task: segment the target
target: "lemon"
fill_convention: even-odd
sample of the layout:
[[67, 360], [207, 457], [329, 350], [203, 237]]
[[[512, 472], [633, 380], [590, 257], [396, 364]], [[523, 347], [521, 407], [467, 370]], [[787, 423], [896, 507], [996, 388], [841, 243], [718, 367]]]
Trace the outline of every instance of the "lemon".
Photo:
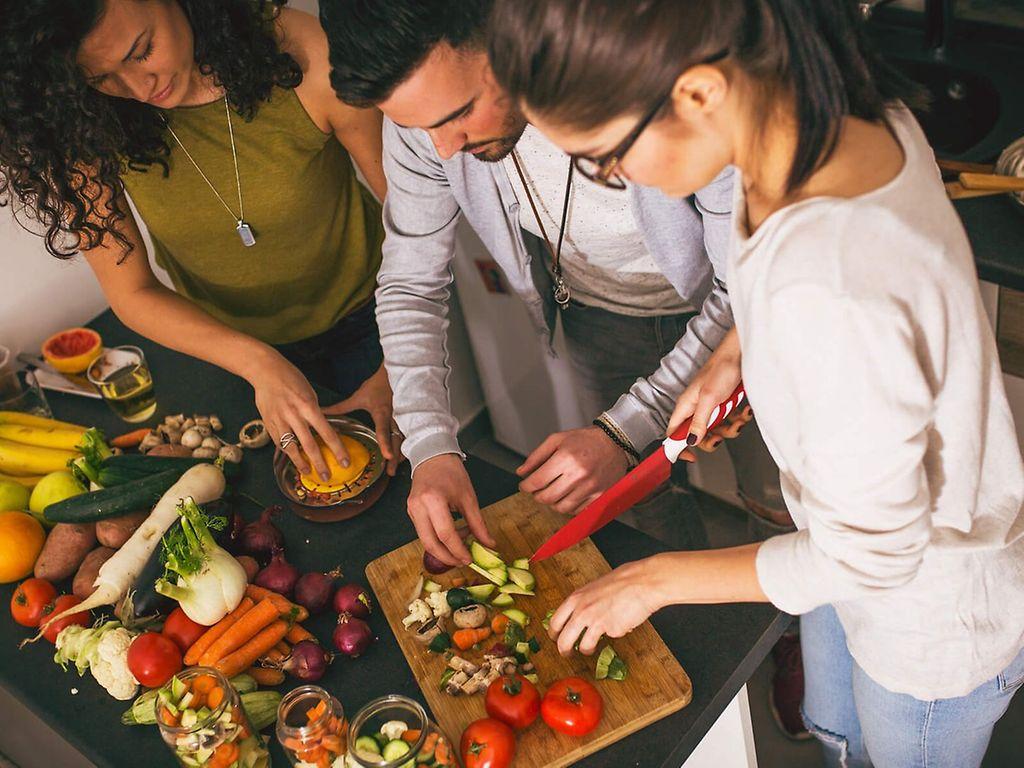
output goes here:
[[30, 575], [45, 541], [46, 535], [40, 523], [29, 514], [16, 511], [2, 511], [0, 515], [0, 583], [8, 583], [20, 580]]
[[53, 524], [45, 520], [44, 511], [47, 506], [81, 494], [86, 492], [86, 489], [69, 470], [59, 470], [48, 474], [43, 477], [32, 491], [28, 507], [33, 516], [45, 526], [52, 527]]
[[30, 493], [30, 489], [12, 480], [0, 480], [0, 510], [23, 510], [28, 509]]

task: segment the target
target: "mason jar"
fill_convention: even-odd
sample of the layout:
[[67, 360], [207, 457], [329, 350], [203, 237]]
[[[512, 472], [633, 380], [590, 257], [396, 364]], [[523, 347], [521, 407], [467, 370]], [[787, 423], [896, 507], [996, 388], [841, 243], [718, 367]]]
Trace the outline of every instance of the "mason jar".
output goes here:
[[390, 695], [372, 701], [362, 708], [350, 722], [348, 762], [355, 768], [409, 768], [426, 763], [440, 768], [461, 767], [455, 747], [427, 715], [425, 710], [417, 701], [398, 695]]
[[346, 754], [348, 728], [340, 702], [323, 688], [307, 684], [293, 690], [284, 697], [279, 705], [276, 732], [279, 741], [292, 766], [326, 766], [343, 765], [344, 761], [336, 762]]
[[269, 752], [259, 733], [254, 731], [235, 690], [227, 678], [215, 669], [203, 667], [192, 667], [176, 675], [158, 692], [155, 703], [157, 723], [162, 737], [183, 768], [200, 768], [220, 766], [244, 766], [254, 768], [270, 768]]

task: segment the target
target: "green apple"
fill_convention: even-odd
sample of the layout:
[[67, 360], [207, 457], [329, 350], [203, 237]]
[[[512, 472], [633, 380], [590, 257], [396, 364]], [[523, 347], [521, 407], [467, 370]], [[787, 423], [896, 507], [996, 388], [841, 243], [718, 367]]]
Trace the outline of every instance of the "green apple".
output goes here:
[[47, 506], [81, 494], [86, 492], [86, 488], [78, 481], [70, 471], [60, 470], [49, 474], [43, 477], [32, 491], [29, 503], [29, 512], [46, 527], [52, 527], [53, 523], [47, 521], [43, 513]]
[[0, 511], [23, 511], [27, 509], [29, 504], [30, 492], [28, 488], [12, 480], [0, 480]]

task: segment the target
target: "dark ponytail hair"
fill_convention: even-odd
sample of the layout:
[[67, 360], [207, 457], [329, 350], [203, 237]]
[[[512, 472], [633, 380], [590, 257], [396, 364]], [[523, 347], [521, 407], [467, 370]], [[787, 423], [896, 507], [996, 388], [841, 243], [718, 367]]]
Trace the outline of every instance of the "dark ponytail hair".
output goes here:
[[[129, 212], [100, 201], [123, 193], [122, 172], [127, 168], [141, 171], [155, 166], [166, 174], [169, 151], [159, 110], [141, 102], [104, 95], [88, 85], [75, 59], [79, 47], [101, 18], [107, 0], [0, 0], [0, 58], [5, 62], [0, 77], [0, 207], [10, 204], [42, 225], [48, 252], [65, 259], [81, 248], [91, 248], [103, 243], [109, 234], [129, 254], [131, 245], [117, 227]], [[203, 75], [210, 75], [225, 89], [230, 106], [248, 121], [254, 117], [261, 103], [270, 98], [273, 87], [293, 88], [303, 80], [298, 62], [279, 49], [273, 22], [285, 0], [175, 0], [190, 20], [194, 37], [195, 59]]]
[[871, 121], [883, 120], [887, 106], [900, 99], [916, 106], [923, 101], [918, 88], [875, 54], [866, 38], [856, 0], [521, 0], [496, 0], [490, 23], [489, 50], [496, 77], [515, 99], [523, 101], [530, 109], [566, 127], [588, 130], [621, 115], [644, 112], [670, 92], [680, 73], [726, 49], [730, 62], [751, 79], [765, 103], [782, 94], [793, 100], [799, 127], [798, 142], [788, 182], [788, 192], [797, 189], [833, 154], [842, 118], [849, 115]]

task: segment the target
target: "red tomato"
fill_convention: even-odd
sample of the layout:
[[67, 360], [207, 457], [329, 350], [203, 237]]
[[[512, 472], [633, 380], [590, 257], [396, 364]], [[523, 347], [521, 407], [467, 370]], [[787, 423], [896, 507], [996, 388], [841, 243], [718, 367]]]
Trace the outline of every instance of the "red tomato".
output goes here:
[[[43, 636], [51, 643], [56, 644], [57, 637], [62, 630], [68, 626], [75, 625], [86, 627], [90, 626], [90, 615], [88, 610], [71, 614], [49, 625], [46, 629]], [[44, 608], [44, 613], [40, 620], [40, 624], [45, 624], [50, 616], [55, 616], [83, 601], [74, 595], [61, 595]]]
[[156, 632], [147, 632], [138, 636], [130, 645], [127, 656], [127, 662], [129, 669], [136, 679], [145, 687], [154, 688], [164, 685], [172, 676], [182, 669], [182, 653], [174, 641]]
[[554, 730], [572, 736], [583, 736], [593, 731], [602, 717], [603, 709], [603, 702], [596, 688], [584, 679], [576, 677], [571, 677], [556, 682], [546, 691], [541, 706], [541, 714], [546, 724]]
[[510, 675], [495, 680], [488, 688], [485, 698], [485, 708], [490, 717], [501, 721], [517, 730], [521, 730], [532, 724], [540, 714], [540, 695], [534, 685], [522, 675]]
[[183, 654], [205, 633], [208, 627], [191, 620], [179, 606], [170, 613], [165, 622], [161, 634], [170, 639], [176, 644]]
[[27, 627], [37, 628], [47, 607], [57, 596], [56, 588], [48, 581], [38, 578], [30, 578], [20, 584], [16, 589], [11, 600], [11, 615], [17, 623]]
[[471, 723], [461, 735], [461, 751], [464, 768], [507, 768], [511, 765], [515, 752], [515, 734], [509, 726], [497, 719], [485, 718]]

